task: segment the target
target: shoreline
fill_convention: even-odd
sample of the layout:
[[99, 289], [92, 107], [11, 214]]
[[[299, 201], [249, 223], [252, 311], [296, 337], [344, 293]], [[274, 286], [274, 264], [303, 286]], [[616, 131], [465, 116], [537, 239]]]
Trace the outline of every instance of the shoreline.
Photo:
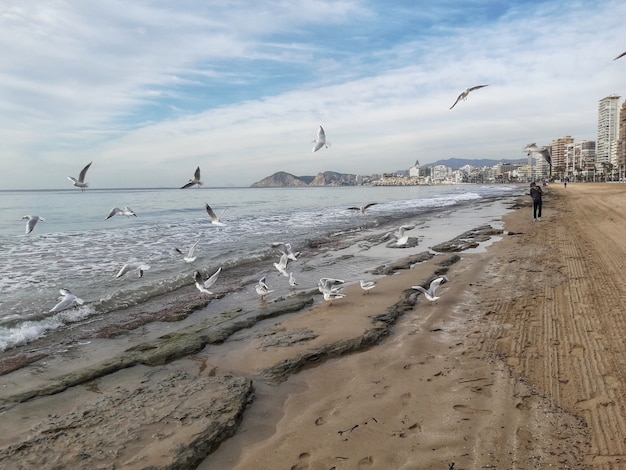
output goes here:
[[[503, 217], [507, 234], [478, 253], [441, 254], [378, 278], [379, 286], [364, 296], [356, 284], [345, 288], [349, 302], [318, 303], [292, 316], [265, 319], [209, 347], [196, 346], [179, 359], [147, 364], [135, 363], [79, 385], [69, 386], [62, 392], [25, 401], [4, 409], [0, 442], [0, 468], [50, 468], [60, 464], [76, 468], [222, 468], [433, 468], [479, 468], [488, 464], [500, 468], [616, 468], [626, 454], [620, 435], [625, 435], [623, 361], [619, 338], [625, 286], [619, 255], [626, 254], [621, 235], [626, 227], [625, 210], [607, 219], [608, 203], [618, 204], [626, 190], [608, 185], [568, 185], [567, 189], [549, 187], [544, 202], [544, 222], [532, 225], [528, 200], [521, 198], [520, 207]], [[431, 304], [409, 286], [424, 283], [444, 269], [451, 281], [440, 288], [442, 299]], [[598, 277], [619, 294], [613, 305], [593, 292]], [[276, 367], [298, 372], [276, 382], [271, 371]], [[590, 215], [583, 211], [598, 206], [596, 226], [585, 228]], [[583, 329], [569, 320], [572, 310], [585, 317]], [[601, 301], [601, 316], [580, 308]], [[150, 352], [155, 346], [148, 344], [133, 349], [138, 355]], [[206, 340], [202, 324], [187, 330]], [[598, 228], [608, 239], [604, 242], [589, 238]], [[181, 334], [173, 328], [169, 339], [176, 343]], [[439, 264], [456, 256], [460, 259], [444, 267]], [[285, 397], [284, 404], [273, 402], [271, 396]], [[598, 259], [598, 267], [587, 256], [590, 252]], [[8, 376], [19, 381], [19, 370]]]

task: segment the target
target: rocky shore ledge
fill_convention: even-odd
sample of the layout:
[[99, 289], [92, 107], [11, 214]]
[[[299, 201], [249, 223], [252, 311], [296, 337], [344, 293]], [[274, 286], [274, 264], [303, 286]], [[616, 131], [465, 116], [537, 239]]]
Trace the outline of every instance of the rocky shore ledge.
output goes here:
[[[320, 294], [317, 290], [305, 291], [269, 303], [253, 311], [224, 311], [218, 319], [204, 320], [127, 349], [115, 357], [69, 371], [59, 370], [57, 374], [14, 393], [0, 392], [0, 410], [3, 414], [0, 448], [0, 468], [22, 469], [41, 468], [106, 469], [126, 468], [175, 469], [192, 468], [235, 433], [247, 406], [254, 400], [254, 380], [280, 383], [302, 369], [376, 344], [389, 335], [398, 318], [415, 306], [417, 290], [407, 289], [398, 301], [371, 316], [352, 319], [350, 328], [335, 336], [325, 334], [316, 325], [323, 320], [311, 307]], [[277, 321], [272, 327], [255, 334], [259, 352], [257, 362], [247, 371], [199, 360], [197, 354], [208, 346], [221, 344], [233, 335], [268, 319], [279, 319], [294, 312], [303, 317], [304, 326], [290, 328]], [[423, 280], [424, 286], [460, 260], [459, 255], [425, 252], [377, 268], [373, 271], [389, 276], [435, 257], [431, 275]], [[462, 250], [501, 232], [484, 225], [439, 247], [441, 252]], [[4, 364], [4, 379], [19, 380], [20, 373], [37, 374], [38, 359], [23, 359], [22, 365], [31, 364], [21, 369]], [[289, 349], [287, 356], [272, 351]]]

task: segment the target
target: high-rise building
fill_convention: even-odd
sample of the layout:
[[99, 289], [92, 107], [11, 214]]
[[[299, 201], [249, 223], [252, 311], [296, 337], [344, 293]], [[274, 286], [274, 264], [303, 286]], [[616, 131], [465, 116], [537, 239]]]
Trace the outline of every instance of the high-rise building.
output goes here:
[[616, 147], [616, 159], [618, 174], [618, 178], [622, 180], [626, 179], [626, 100], [622, 105], [619, 120], [619, 124], [618, 139]]
[[565, 176], [571, 181], [589, 180], [593, 179], [595, 172], [595, 153], [596, 145], [595, 141], [581, 140], [583, 141], [577, 141], [567, 144], [565, 151]]
[[598, 134], [596, 148], [596, 171], [603, 173], [607, 164], [611, 164], [617, 167], [617, 146], [619, 127], [619, 95], [611, 95], [600, 100], [598, 108]]
[[569, 135], [564, 137], [553, 140], [550, 145], [551, 149], [551, 157], [552, 169], [553, 173], [558, 173], [560, 174], [555, 176], [561, 176], [566, 170], [566, 149], [568, 145], [573, 143], [574, 139]]

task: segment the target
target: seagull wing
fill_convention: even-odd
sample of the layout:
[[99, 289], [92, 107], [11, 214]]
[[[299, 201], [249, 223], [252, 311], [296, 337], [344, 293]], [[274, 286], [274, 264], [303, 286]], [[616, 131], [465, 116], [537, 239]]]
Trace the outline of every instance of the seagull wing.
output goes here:
[[205, 203], [206, 210], [209, 216], [213, 221], [217, 221], [219, 220], [217, 216], [208, 203]]
[[34, 217], [30, 217], [26, 224], [26, 234], [31, 233], [34, 228], [38, 220], [38, 219]]
[[187, 258], [193, 258], [195, 254], [197, 244], [198, 244], [200, 240], [197, 240], [189, 249], [188, 253], [187, 254]]
[[482, 88], [487, 86], [489, 85], [476, 85], [478, 86], [474, 86], [467, 89], [467, 93], [469, 94], [469, 92]]
[[87, 172], [93, 162], [90, 162], [89, 164], [84, 167], [81, 171], [79, 175], [79, 179], [78, 181], [82, 183], [84, 180]]
[[462, 99], [465, 93], [466, 92], [464, 92], [459, 95], [458, 96], [456, 100], [453, 104], [449, 109], [453, 109], [458, 102]]
[[112, 208], [105, 219], [106, 220], [107, 220], [115, 215], [120, 212], [122, 210], [117, 207], [113, 207], [115, 208]]
[[200, 167], [198, 166], [194, 174], [194, 178], [196, 181], [200, 181]]
[[194, 182], [192, 181], [189, 182], [180, 188], [181, 189], [185, 189], [190, 187], [193, 186]]
[[221, 266], [218, 270], [203, 283], [204, 287], [208, 289], [210, 287], [216, 282], [222, 269]]
[[626, 51], [622, 53], [613, 59], [614, 60], [616, 60], [622, 57], [626, 56]]

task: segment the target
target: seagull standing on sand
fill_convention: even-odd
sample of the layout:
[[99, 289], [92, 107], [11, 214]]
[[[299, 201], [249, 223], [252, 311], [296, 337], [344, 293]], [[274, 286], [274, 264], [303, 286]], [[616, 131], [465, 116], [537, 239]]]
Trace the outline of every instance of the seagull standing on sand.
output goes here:
[[460, 94], [459, 95], [454, 103], [449, 109], [452, 109], [458, 102], [462, 100], [464, 101], [468, 98], [469, 93], [480, 88], [488, 86], [489, 85], [478, 85], [468, 88], [467, 88]]
[[187, 183], [179, 189], [184, 189], [192, 187], [193, 185], [197, 185], [198, 189], [203, 183], [200, 179], [200, 170], [199, 165], [195, 171], [193, 179], [189, 179], [188, 183]]
[[265, 301], [265, 297], [270, 293], [274, 291], [274, 290], [269, 289], [268, 285], [265, 282], [265, 276], [264, 275], [258, 282], [255, 286], [256, 293], [261, 297], [261, 301]]
[[211, 223], [214, 225], [218, 226], [222, 226], [226, 225], [221, 221], [222, 214], [223, 215], [227, 208], [224, 208], [221, 212], [219, 216], [217, 216], [208, 203], [205, 203], [205, 207], [208, 214], [211, 219]]
[[196, 270], [193, 275], [194, 277], [194, 282], [199, 291], [202, 293], [210, 295], [214, 293], [208, 290], [217, 280], [222, 269], [221, 267], [212, 275], [208, 279], [204, 280], [200, 272]]
[[293, 272], [290, 272], [289, 275], [289, 285], [291, 290], [295, 290], [297, 283], [293, 275]]
[[436, 296], [436, 292], [439, 286], [444, 283], [450, 280], [444, 275], [433, 280], [430, 284], [428, 290], [421, 286], [411, 286], [412, 288], [417, 290], [423, 293], [428, 300], [432, 302], [437, 300], [441, 297]]
[[324, 130], [320, 124], [316, 140], [312, 141], [315, 145], [312, 150], [312, 152], [316, 152], [317, 151], [323, 147], [330, 148], [328, 147], [332, 144], [331, 143], [326, 141], [325, 131]]
[[150, 269], [150, 265], [147, 265], [143, 263], [135, 262], [131, 262], [125, 264], [120, 270], [116, 276], [117, 279], [123, 276], [127, 273], [134, 270], [138, 270], [138, 277], [142, 277], [145, 271]]
[[134, 211], [128, 207], [126, 205], [123, 210], [117, 207], [112, 208], [105, 219], [106, 220], [107, 220], [116, 215], [125, 216], [129, 219], [131, 215], [137, 217]]
[[370, 207], [377, 204], [378, 203], [369, 203], [365, 205], [361, 205], [360, 207], [349, 207], [348, 210], [350, 210], [359, 211], [361, 215], [364, 215], [366, 210]]
[[85, 166], [81, 171], [79, 175], [79, 178], [77, 179], [71, 176], [68, 176], [68, 179], [73, 182], [73, 185], [79, 188], [83, 191], [88, 187], [88, 183], [84, 182], [86, 174], [89, 168], [93, 162], [91, 162]]
[[21, 218], [22, 220], [27, 219], [26, 227], [25, 232], [27, 234], [31, 233], [38, 221], [44, 221], [46, 220], [42, 217], [36, 215], [32, 216], [30, 215], [26, 215]]
[[399, 228], [397, 233], [391, 232], [388, 233], [381, 238], [386, 239], [392, 237], [396, 238], [396, 246], [405, 246], [408, 242], [409, 236], [405, 232], [414, 228], [415, 228], [415, 225], [403, 225], [399, 227]]
[[363, 291], [364, 291], [363, 294], [369, 294], [369, 291], [372, 289], [377, 285], [376, 281], [368, 281], [360, 280], [360, 286]]
[[196, 247], [200, 240], [197, 240], [190, 248], [187, 254], [185, 255], [180, 249], [176, 248], [175, 247], [175, 251], [184, 256], [183, 258], [185, 262], [190, 263], [196, 260], [197, 256], [195, 255]]
[[59, 296], [60, 302], [55, 305], [49, 312], [54, 313], [67, 309], [75, 305], [83, 305], [84, 301], [75, 295], [71, 293], [69, 289], [62, 288], [64, 289], [60, 289], [61, 297]]

